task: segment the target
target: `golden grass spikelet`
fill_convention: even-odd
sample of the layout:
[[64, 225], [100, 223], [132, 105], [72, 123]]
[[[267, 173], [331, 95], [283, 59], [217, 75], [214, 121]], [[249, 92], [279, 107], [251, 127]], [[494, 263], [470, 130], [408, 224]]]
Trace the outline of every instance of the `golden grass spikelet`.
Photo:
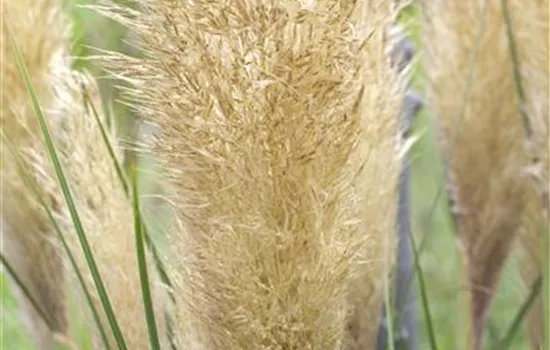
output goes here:
[[[0, 127], [4, 135], [20, 150], [27, 165], [31, 158], [47, 162], [44, 154], [38, 151], [42, 146], [36, 118], [14, 57], [13, 48], [10, 44], [7, 35], [7, 24], [9, 23], [13, 37], [20, 47], [23, 59], [33, 80], [37, 96], [46, 109], [51, 108], [53, 103], [52, 87], [54, 83], [52, 76], [56, 66], [64, 64], [67, 35], [67, 25], [56, 0], [2, 0], [0, 5], [2, 24], [0, 40], [0, 75], [1, 79], [0, 96]], [[2, 253], [15, 269], [19, 277], [28, 288], [52, 322], [53, 331], [64, 333], [67, 329], [67, 322], [65, 312], [63, 264], [58, 248], [53, 240], [55, 236], [42, 209], [25, 184], [6, 143], [6, 139], [2, 137], [0, 145], [1, 158], [0, 167]], [[41, 349], [50, 349], [53, 345], [51, 335], [39, 315], [21, 293], [17, 293], [23, 308], [24, 320]]]
[[382, 284], [387, 278], [393, 245], [397, 178], [399, 168], [397, 119], [401, 99], [397, 79], [390, 67], [385, 31], [393, 20], [393, 1], [378, 0], [373, 2], [236, 0], [228, 1], [138, 1], [139, 12], [106, 4], [97, 10], [125, 24], [139, 34], [146, 55], [142, 60], [112, 53], [105, 60], [109, 70], [118, 76], [123, 75], [133, 86], [128, 96], [147, 121], [158, 124], [163, 132], [156, 138], [154, 152], [165, 162], [177, 194], [176, 201], [183, 227], [170, 235], [179, 262], [173, 269], [180, 321], [178, 335], [184, 349], [311, 349], [372, 348], [378, 325]]
[[[458, 210], [457, 223], [466, 254], [472, 297], [473, 349], [480, 349], [485, 315], [488, 309], [503, 265], [515, 237], [522, 224], [522, 218], [529, 201], [531, 187], [527, 170], [531, 160], [525, 148], [527, 137], [519, 110], [513, 75], [513, 69], [501, 1], [488, 0], [485, 20], [485, 28], [481, 36], [470, 90], [467, 98], [464, 117], [461, 122], [462, 99], [476, 47], [483, 1], [452, 1], [434, 0], [424, 2], [424, 28], [426, 60], [429, 85], [428, 102], [443, 129], [445, 147], [457, 195]], [[525, 107], [528, 115], [548, 119], [548, 64], [547, 1], [531, 1], [509, 0], [508, 4], [519, 58], [521, 74], [526, 95]], [[538, 137], [538, 142], [548, 143], [547, 130], [546, 136]]]

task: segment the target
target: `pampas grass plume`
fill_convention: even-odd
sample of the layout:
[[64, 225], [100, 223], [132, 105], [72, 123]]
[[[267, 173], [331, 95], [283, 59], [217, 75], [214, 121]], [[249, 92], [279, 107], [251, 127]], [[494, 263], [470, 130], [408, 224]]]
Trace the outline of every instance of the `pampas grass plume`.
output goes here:
[[[485, 318], [503, 266], [515, 238], [523, 225], [523, 217], [529, 205], [532, 187], [526, 170], [530, 164], [526, 133], [519, 110], [505, 20], [501, 1], [487, 0], [485, 18], [480, 21], [484, 1], [434, 1], [424, 1], [424, 26], [426, 61], [429, 85], [428, 104], [436, 116], [445, 136], [444, 145], [455, 187], [458, 207], [457, 222], [461, 241], [464, 246], [471, 294], [472, 340], [470, 347], [480, 350]], [[548, 1], [524, 1], [508, 0], [508, 5], [520, 62], [521, 77], [525, 86], [526, 96], [523, 106], [537, 120], [548, 119], [548, 32]], [[475, 58], [473, 78], [469, 87], [467, 82], [480, 28], [483, 24], [485, 28], [480, 37], [479, 50]], [[469, 88], [464, 115], [461, 121], [462, 101], [461, 94]], [[540, 142], [548, 142], [547, 127], [546, 134], [537, 136]]]
[[[58, 1], [3, 1], [3, 16], [7, 13], [15, 41], [19, 45], [48, 124], [89, 242], [118, 321], [129, 349], [147, 349], [149, 345], [136, 255], [132, 204], [124, 191], [85, 94], [89, 94], [95, 107], [101, 104], [95, 82], [87, 74], [72, 71], [67, 35], [69, 23], [62, 15]], [[30, 190], [25, 184], [9, 154], [8, 146], [2, 144], [2, 237], [5, 248], [3, 252], [54, 322], [54, 332], [68, 333], [67, 295], [72, 292], [67, 289], [79, 283], [65, 269], [66, 252], [62, 250], [48, 218]], [[103, 309], [56, 177], [44, 144], [29, 97], [3, 29], [2, 44], [2, 132], [19, 151], [32, 178], [48, 200], [57, 217], [94, 301], [96, 309], [104, 316]], [[34, 331], [40, 349], [50, 349], [53, 345], [48, 329], [42, 327]], [[161, 300], [163, 293], [153, 269], [150, 265], [157, 314], [161, 314]], [[40, 320], [29, 305], [26, 319], [37, 328]], [[122, 153], [114, 131], [109, 129], [108, 137], [121, 157]], [[99, 333], [95, 332], [95, 348], [101, 347]], [[82, 296], [80, 300], [85, 311], [89, 308]], [[103, 327], [108, 330], [107, 318], [102, 318]], [[163, 334], [162, 322], [158, 321], [159, 333]], [[90, 313], [89, 324], [93, 328], [94, 322]]]
[[[52, 75], [56, 67], [63, 64], [67, 35], [65, 21], [56, 0], [3, 0], [0, 5], [2, 22], [0, 48], [1, 62], [0, 66], [1, 86], [0, 118], [2, 132], [21, 152], [27, 166], [30, 166], [31, 159], [47, 162], [46, 155], [39, 150], [42, 146], [36, 117], [30, 103], [29, 97], [13, 55], [13, 49], [7, 37], [8, 23], [15, 41], [19, 43], [23, 59], [33, 80], [37, 96], [47, 110], [54, 105], [53, 89], [54, 83]], [[0, 146], [1, 157], [0, 166], [2, 254], [16, 270], [19, 277], [52, 322], [53, 331], [63, 333], [67, 331], [65, 292], [65, 282], [62, 259], [59, 248], [55, 241], [55, 236], [41, 207], [23, 181], [3, 136]], [[49, 329], [21, 292], [17, 294], [25, 315], [24, 320], [34, 338], [43, 350], [54, 346]]]
[[387, 31], [394, 18], [394, 1], [269, 1], [237, 0], [180, 2], [138, 1], [139, 10], [132, 10], [107, 3], [95, 9], [123, 23], [138, 34], [146, 56], [141, 59], [114, 54], [104, 57], [108, 70], [132, 84], [127, 97], [143, 117], [161, 127], [153, 152], [163, 161], [176, 192], [175, 199], [182, 227], [170, 233], [171, 243], [179, 259], [172, 267], [179, 323], [177, 333], [182, 347], [196, 349], [361, 349], [374, 347], [379, 317], [383, 284], [388, 278], [394, 247], [395, 211], [397, 199], [399, 130], [397, 125], [401, 96], [395, 72], [390, 67]]

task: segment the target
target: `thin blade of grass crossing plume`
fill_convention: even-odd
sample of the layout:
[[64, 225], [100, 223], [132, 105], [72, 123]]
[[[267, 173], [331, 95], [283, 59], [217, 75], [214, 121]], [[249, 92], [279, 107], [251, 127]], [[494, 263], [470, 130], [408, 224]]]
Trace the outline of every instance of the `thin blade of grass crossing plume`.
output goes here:
[[[544, 273], [544, 264], [547, 263], [548, 255], [548, 218], [547, 208], [541, 200], [540, 191], [532, 190], [528, 207], [524, 216], [523, 226], [521, 232], [521, 242], [522, 254], [521, 268], [522, 278], [526, 289], [525, 296], [529, 295], [532, 287], [542, 275], [542, 283], [548, 283]], [[535, 298], [527, 316], [527, 322], [523, 323], [528, 334], [532, 350], [544, 349], [545, 323], [545, 318], [548, 315], [546, 310], [544, 288], [541, 287]]]
[[[8, 40], [6, 24], [8, 19], [14, 34], [14, 40], [21, 44], [22, 56], [35, 82], [37, 96], [46, 108], [51, 108], [53, 103], [53, 95], [51, 91], [53, 85], [52, 72], [55, 66], [63, 63], [63, 53], [67, 48], [65, 44], [68, 37], [64, 18], [56, 1], [50, 0], [29, 1], [31, 0], [15, 1], [2, 0], [0, 5], [2, 21], [0, 52], [3, 61], [0, 66], [1, 86], [1, 104], [0, 117], [2, 131], [15, 143], [28, 161], [31, 156], [39, 161], [47, 161], [44, 154], [39, 155], [33, 154], [41, 145], [36, 118], [29, 100], [27, 91], [12, 53], [12, 48]], [[40, 205], [29, 192], [19, 174], [6, 145], [2, 144], [0, 148], [1, 155], [0, 168], [1, 174], [0, 179], [1, 193], [2, 253], [15, 269], [17, 274], [52, 321], [53, 331], [63, 333], [67, 331], [67, 323], [65, 311], [65, 281], [60, 248], [55, 241], [55, 235]], [[36, 342], [43, 349], [53, 348], [53, 340], [50, 332], [25, 298], [19, 295], [25, 322]]]
[[401, 98], [395, 71], [391, 70], [386, 44], [386, 30], [393, 20], [393, 1], [350, 2], [326, 1], [231, 1], [220, 2], [202, 1], [185, 2], [139, 1], [139, 12], [108, 4], [95, 9], [123, 23], [138, 33], [146, 56], [142, 60], [114, 53], [102, 58], [113, 75], [125, 77], [133, 86], [127, 96], [145, 119], [162, 127], [153, 150], [169, 170], [182, 225], [181, 229], [170, 233], [172, 246], [180, 260], [172, 269], [178, 306], [180, 343], [184, 348], [265, 349], [305, 349], [372, 348], [376, 339], [382, 288], [389, 274], [394, 247], [393, 236], [397, 198], [399, 135], [397, 120]]
[[[101, 131], [92, 114], [88, 99], [90, 94], [96, 110], [99, 103], [99, 96], [96, 86], [87, 75], [68, 70], [56, 86], [57, 116], [57, 124], [52, 128], [58, 130], [57, 141], [58, 154], [78, 210], [78, 214], [111, 304], [127, 348], [132, 349], [147, 349], [149, 344], [148, 330], [142, 296], [135, 242], [133, 210], [131, 200], [127, 196], [118, 176]], [[98, 308], [103, 308], [97, 290], [76, 234], [71, 232], [74, 228], [72, 218], [61, 194], [56, 185], [57, 180], [54, 173], [43, 171], [42, 183], [44, 187], [51, 189], [50, 196], [57, 197], [62, 204], [59, 209], [59, 213], [65, 221], [65, 227], [72, 233], [68, 240], [76, 254], [80, 270], [85, 272], [85, 276]], [[162, 312], [162, 287], [153, 269], [149, 266], [154, 311]], [[118, 157], [122, 155], [113, 129], [109, 129], [108, 139], [118, 152]], [[99, 334], [96, 334], [96, 346], [101, 346]], [[157, 328], [162, 330], [163, 324], [158, 321]], [[111, 345], [115, 346], [115, 338], [111, 337]], [[107, 319], [103, 319], [103, 323], [107, 325]]]
[[[131, 348], [147, 348], [147, 330], [139, 289], [139, 280], [134, 249], [128, 243], [133, 241], [132, 207], [125, 194], [102, 138], [101, 131], [86, 105], [81, 89], [95, 90], [95, 86], [87, 76], [71, 71], [68, 47], [61, 47], [55, 54], [56, 61], [48, 66], [48, 72], [35, 72], [27, 57], [26, 44], [16, 50], [9, 45], [1, 46], [17, 52], [24, 62], [12, 62], [14, 67], [13, 75], [18, 74], [22, 94], [26, 94], [26, 101], [15, 107], [8, 105], [8, 113], [2, 113], [2, 130], [18, 148], [23, 150], [25, 163], [31, 170], [38, 187], [46, 191], [52, 206], [65, 221], [64, 229], [71, 233], [69, 241], [73, 251], [78, 252], [79, 267], [89, 281], [88, 290], [96, 291], [90, 272], [78, 241], [72, 231], [74, 227], [65, 204], [65, 199], [57, 185], [57, 180], [37, 126], [37, 111], [32, 110], [29, 97], [31, 93], [20, 77], [23, 73], [17, 63], [25, 64], [25, 73], [32, 73], [32, 95], [40, 99], [41, 81], [35, 86], [36, 77], [47, 76], [49, 85], [42, 89], [47, 92], [48, 103], [40, 107], [44, 112], [61, 156], [61, 161], [69, 176], [69, 181], [76, 199], [86, 232], [92, 232], [88, 238], [110, 295], [117, 294], [111, 300]], [[63, 274], [64, 257], [59, 253], [53, 230], [46, 243], [37, 236], [17, 237], [26, 246], [34, 247], [37, 252], [10, 249], [10, 254], [28, 264], [24, 257], [31, 257], [44, 276], [53, 273]], [[3, 167], [15, 171], [8, 186], [18, 188], [18, 199], [31, 203], [36, 210], [26, 218], [40, 220], [50, 233], [51, 226], [38, 203], [30, 200], [33, 196], [16, 172], [14, 163], [2, 162]], [[52, 288], [56, 288], [55, 301], [65, 304], [66, 283], [52, 279]], [[25, 20], [19, 27], [12, 25], [9, 33], [16, 33], [15, 41], [20, 37], [20, 31], [30, 30], [29, 21]], [[51, 5], [53, 14], [57, 5], [52, 3], [38, 4], [42, 15], [51, 15], [46, 11]], [[48, 244], [56, 248], [54, 258], [49, 255], [43, 261], [37, 260], [36, 256], [50, 251]], [[49, 349], [53, 346], [49, 339], [38, 339], [39, 348]], [[41, 274], [35, 274], [28, 278], [31, 284], [40, 282]], [[20, 12], [23, 18], [29, 9], [32, 14], [35, 4], [29, 4]], [[102, 309], [97, 291], [93, 294], [97, 308]], [[55, 257], [59, 263], [52, 271], [50, 264]], [[10, 22], [15, 11], [7, 9]], [[4, 57], [15, 58], [14, 52], [8, 52]], [[29, 56], [39, 59], [40, 55], [32, 51]], [[100, 104], [96, 90], [94, 104]], [[39, 318], [31, 314], [28, 318], [35, 321]], [[3, 102], [9, 98], [8, 94], [2, 94]], [[38, 334], [43, 337], [49, 336], [48, 331]], [[161, 296], [160, 291], [154, 294], [157, 298]], [[101, 202], [107, 196], [112, 199]], [[103, 171], [104, 177], [96, 176]], [[97, 340], [99, 345], [100, 337], [98, 332]], [[159, 285], [155, 282], [154, 287], [158, 289]], [[3, 239], [11, 237], [3, 234]], [[127, 291], [137, 291], [133, 295]], [[66, 28], [68, 23], [61, 22]], [[66, 310], [62, 310], [64, 319]], [[114, 140], [114, 133], [109, 136]], [[46, 292], [40, 291], [47, 298]], [[25, 135], [26, 139], [18, 136]]]
[[[500, 1], [489, 0], [485, 3], [471, 0], [456, 2], [434, 0], [424, 2], [424, 25], [426, 68], [429, 83], [428, 103], [441, 125], [444, 137], [442, 144], [449, 160], [448, 165], [453, 179], [459, 208], [456, 216], [469, 276], [468, 282], [471, 295], [471, 348], [480, 349], [486, 315], [500, 276], [501, 270], [516, 236], [520, 229], [530, 196], [529, 180], [525, 170], [531, 161], [525, 149], [526, 137], [522, 116], [518, 112], [519, 103], [513, 77], [513, 63], [510, 57], [504, 17]], [[542, 23], [529, 24], [537, 10], [542, 12], [540, 2], [512, 0], [509, 4], [519, 41], [538, 34], [528, 32]], [[527, 76], [542, 74], [541, 67], [526, 66], [521, 74]], [[531, 100], [521, 106], [530, 109], [541, 109], [540, 101]], [[531, 90], [532, 98], [540, 98], [541, 91]], [[457, 92], [467, 92], [464, 100], [457, 98]], [[528, 59], [529, 52], [524, 52], [523, 58]], [[547, 75], [537, 80], [547, 79]], [[480, 25], [485, 25], [481, 32]]]
[[[18, 152], [9, 141], [3, 132], [0, 136], [4, 141], [3, 145], [8, 146], [15, 162], [16, 162], [20, 171], [20, 175], [33, 193], [45, 211], [64, 249], [69, 262], [74, 270], [76, 276], [81, 287], [95, 322], [97, 326], [106, 349], [106, 350], [110, 350], [110, 348], [103, 325], [100, 320], [99, 314], [92, 300], [91, 295], [88, 290], [82, 274], [78, 268], [76, 261], [60, 227], [53, 211], [46, 202], [40, 188], [37, 187], [36, 184], [29, 175], [29, 169], [24, 168], [24, 163], [19, 156]], [[6, 262], [3, 258], [3, 264], [7, 266]], [[33, 297], [28, 295], [26, 296], [30, 299]], [[38, 304], [35, 308], [39, 309]]]

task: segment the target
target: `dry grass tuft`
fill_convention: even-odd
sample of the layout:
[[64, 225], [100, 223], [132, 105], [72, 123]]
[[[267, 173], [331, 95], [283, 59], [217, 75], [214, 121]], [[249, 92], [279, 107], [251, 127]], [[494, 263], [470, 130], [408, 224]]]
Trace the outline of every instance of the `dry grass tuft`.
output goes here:
[[[472, 294], [473, 348], [480, 349], [485, 315], [489, 307], [504, 262], [516, 235], [522, 225], [522, 217], [529, 202], [531, 188], [527, 171], [530, 160], [525, 148], [526, 135], [518, 107], [518, 101], [515, 90], [507, 34], [500, 1], [488, 0], [485, 29], [481, 37], [480, 48], [462, 122], [458, 122], [462, 105], [461, 95], [465, 89], [475, 47], [483, 1], [425, 1], [425, 46], [429, 88], [428, 103], [438, 118], [446, 138], [446, 150], [450, 160], [450, 170], [454, 178], [459, 209], [457, 218], [461, 238], [465, 248]], [[508, 0], [520, 64], [521, 74], [526, 91], [525, 107], [528, 114], [541, 121], [548, 118], [548, 32], [548, 1], [530, 1]], [[546, 136], [538, 135], [538, 142], [548, 142], [547, 130]], [[460, 133], [455, 144], [451, 143], [456, 132]]]
[[399, 168], [397, 119], [401, 98], [397, 80], [390, 66], [385, 30], [393, 21], [393, 1], [378, 0], [373, 2], [232, 0], [228, 1], [139, 1], [139, 12], [106, 4], [97, 9], [125, 24], [139, 34], [146, 57], [140, 60], [112, 53], [106, 60], [110, 70], [133, 84], [128, 97], [146, 119], [159, 125], [163, 132], [155, 139], [155, 153], [164, 161], [177, 192], [176, 202], [182, 223], [181, 229], [171, 233], [172, 246], [181, 260], [173, 268], [180, 321], [178, 333], [183, 347], [197, 349], [305, 349], [372, 348], [378, 326], [382, 289], [392, 261], [397, 179]]
[[[67, 35], [68, 23], [60, 12], [60, 4], [56, 1], [3, 1], [3, 16], [7, 13], [15, 41], [19, 46], [55, 142], [88, 239], [129, 349], [147, 349], [149, 344], [136, 258], [132, 208], [130, 200], [126, 197], [91, 110], [84, 97], [83, 88], [92, 96], [94, 106], [100, 106], [99, 94], [93, 81], [87, 75], [71, 71]], [[2, 228], [3, 252], [54, 322], [54, 331], [64, 333], [63, 339], [69, 337], [66, 290], [79, 282], [65, 278], [66, 256], [42, 208], [24, 183], [2, 137], [1, 183], [2, 187]], [[2, 132], [21, 153], [27, 169], [38, 187], [42, 190], [61, 222], [68, 241], [83, 273], [99, 313], [104, 313], [67, 209], [41, 135], [28, 93], [23, 82], [5, 32], [2, 27], [2, 97], [1, 124]], [[39, 349], [53, 349], [53, 340], [50, 333], [30, 305], [26, 305], [26, 319], [31, 324]], [[163, 292], [157, 289], [155, 294], [159, 316]], [[110, 130], [110, 140], [120, 152], [114, 132]], [[150, 265], [149, 270], [156, 287], [161, 288], [155, 277], [154, 269]], [[110, 334], [107, 320], [103, 318], [103, 326]], [[98, 333], [95, 347], [102, 347]], [[82, 298], [82, 306], [86, 311], [89, 307]], [[93, 326], [94, 322], [90, 315], [89, 324]]]
[[[65, 21], [56, 0], [2, 0], [0, 5], [2, 21], [0, 48], [1, 62], [0, 66], [1, 86], [0, 115], [1, 131], [20, 149], [28, 163], [31, 156], [47, 163], [44, 153], [35, 154], [42, 146], [36, 118], [29, 100], [28, 94], [13, 56], [13, 50], [8, 40], [6, 26], [9, 20], [12, 36], [20, 46], [23, 58], [35, 85], [37, 95], [46, 110], [52, 108], [54, 102], [52, 73], [57, 65], [64, 65], [67, 35]], [[52, 320], [54, 331], [65, 333], [68, 327], [65, 312], [65, 289], [62, 259], [57, 245], [54, 241], [55, 236], [42, 209], [24, 183], [3, 137], [0, 146], [1, 158], [0, 165], [2, 253], [16, 269], [19, 277], [28, 288], [48, 316]], [[47, 349], [53, 347], [53, 340], [48, 329], [29, 302], [19, 292], [19, 298], [25, 313], [24, 321], [42, 349]]]

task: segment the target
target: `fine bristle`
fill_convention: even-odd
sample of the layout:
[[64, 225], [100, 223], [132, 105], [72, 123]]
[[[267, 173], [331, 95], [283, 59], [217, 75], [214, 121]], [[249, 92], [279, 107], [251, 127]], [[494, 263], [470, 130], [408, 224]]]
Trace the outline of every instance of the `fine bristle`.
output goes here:
[[[530, 181], [526, 173], [530, 160], [526, 147], [527, 134], [520, 112], [507, 31], [507, 26], [501, 1], [453, 1], [433, 0], [424, 2], [424, 47], [426, 54], [426, 70], [428, 74], [428, 104], [437, 118], [445, 138], [443, 142], [457, 196], [457, 223], [461, 239], [464, 245], [472, 297], [473, 349], [480, 349], [485, 315], [488, 309], [503, 266], [515, 237], [522, 224], [522, 217], [530, 197]], [[547, 1], [531, 1], [509, 0], [508, 4], [519, 60], [520, 75], [526, 90], [526, 100], [521, 103], [529, 114], [548, 111], [548, 64], [541, 65], [544, 54], [537, 46], [545, 47], [547, 60], [548, 33], [544, 30], [543, 12], [547, 14]], [[464, 102], [462, 96], [465, 91], [469, 92]], [[473, 62], [472, 80], [468, 81]]]
[[373, 348], [381, 306], [382, 287], [388, 277], [393, 255], [399, 142], [398, 117], [401, 99], [397, 76], [391, 68], [386, 32], [394, 18], [393, 1], [350, 2], [326, 1], [266, 1], [236, 0], [179, 2], [139, 1], [139, 12], [110, 5], [95, 7], [138, 33], [146, 58], [138, 59], [112, 54], [105, 58], [108, 69], [118, 77], [123, 76], [133, 85], [128, 97], [145, 119], [160, 126], [162, 132], [155, 141], [154, 151], [169, 170], [183, 227], [169, 235], [179, 261], [173, 269], [180, 324], [177, 332], [182, 347], [197, 349], [304, 349]]

